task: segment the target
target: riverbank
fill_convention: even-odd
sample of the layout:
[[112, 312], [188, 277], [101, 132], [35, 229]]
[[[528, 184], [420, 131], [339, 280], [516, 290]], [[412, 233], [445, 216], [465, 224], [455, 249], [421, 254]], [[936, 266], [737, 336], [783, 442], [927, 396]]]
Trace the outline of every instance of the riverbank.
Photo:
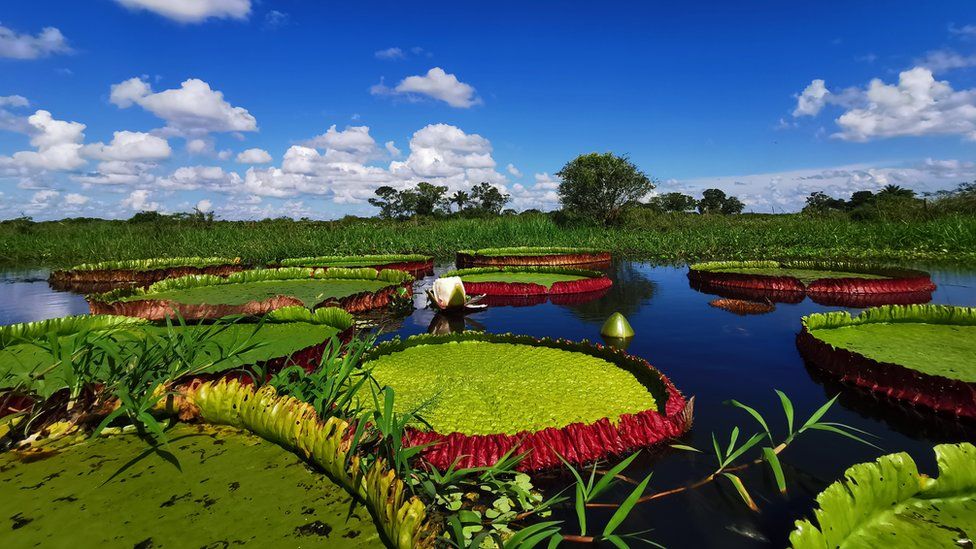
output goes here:
[[336, 254], [416, 252], [449, 259], [457, 249], [503, 246], [581, 246], [607, 249], [619, 255], [666, 261], [688, 261], [712, 259], [845, 259], [871, 261], [933, 261], [976, 265], [976, 216], [955, 215], [920, 221], [855, 221], [845, 218], [815, 218], [798, 214], [774, 215], [703, 216], [691, 214], [665, 214], [643, 217], [637, 222], [619, 227], [561, 227], [545, 214], [525, 214], [486, 219], [451, 218], [392, 221], [353, 218], [328, 222], [277, 220], [250, 222], [216, 221], [212, 222], [164, 221], [137, 223], [101, 220], [73, 220], [36, 223], [20, 221], [0, 223], [0, 264], [62, 267], [85, 262], [171, 256], [238, 256], [247, 262], [263, 262], [289, 257]]

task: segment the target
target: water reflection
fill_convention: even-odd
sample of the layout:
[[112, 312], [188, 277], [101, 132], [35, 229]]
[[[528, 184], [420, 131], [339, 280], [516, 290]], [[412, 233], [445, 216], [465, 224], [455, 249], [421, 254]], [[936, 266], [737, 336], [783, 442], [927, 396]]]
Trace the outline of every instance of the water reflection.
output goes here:
[[[613, 285], [598, 299], [590, 299], [575, 301], [568, 299], [564, 301], [551, 300], [558, 305], [564, 305], [574, 316], [587, 321], [594, 319], [605, 319], [615, 312], [619, 312], [628, 318], [652, 299], [657, 291], [657, 284], [647, 276], [646, 271], [641, 264], [632, 262], [621, 262], [608, 274], [613, 281]], [[573, 296], [562, 296], [569, 298]]]
[[439, 313], [433, 316], [427, 330], [428, 333], [436, 335], [444, 335], [452, 333], [459, 333], [465, 331], [486, 331], [485, 325], [477, 321], [469, 313], [468, 315], [457, 313]]

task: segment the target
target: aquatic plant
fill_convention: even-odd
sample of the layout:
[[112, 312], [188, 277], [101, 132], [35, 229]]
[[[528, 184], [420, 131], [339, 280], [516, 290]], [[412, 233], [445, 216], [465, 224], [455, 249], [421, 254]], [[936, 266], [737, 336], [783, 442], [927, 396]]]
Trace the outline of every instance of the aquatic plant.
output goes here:
[[807, 361], [844, 382], [856, 385], [891, 398], [934, 410], [976, 419], [976, 374], [972, 360], [976, 347], [976, 309], [936, 305], [896, 305], [867, 309], [855, 317], [844, 311], [816, 314], [804, 317], [802, 330], [797, 337], [797, 346]]
[[443, 312], [460, 311], [483, 308], [486, 306], [479, 304], [483, 296], [469, 296], [461, 277], [445, 276], [437, 279], [427, 291], [428, 303], [431, 307]]
[[422, 335], [380, 344], [364, 355], [364, 364], [381, 385], [387, 385], [397, 390], [399, 411], [413, 410], [430, 425], [430, 430], [408, 429], [408, 441], [414, 445], [433, 445], [423, 450], [423, 458], [444, 469], [460, 456], [462, 468], [489, 464], [514, 447], [528, 456], [518, 466], [528, 471], [560, 465], [559, 454], [578, 464], [654, 443], [679, 435], [690, 427], [692, 406], [666, 378], [641, 359], [605, 347], [584, 343], [519, 336], [467, 332], [440, 336]]
[[897, 539], [897, 545], [908, 547], [967, 547], [976, 536], [976, 449], [970, 443], [938, 445], [934, 447], [939, 475], [933, 478], [920, 474], [913, 459], [906, 453], [889, 454], [878, 458], [875, 462], [858, 464], [847, 469], [843, 479], [832, 484], [817, 496], [816, 525], [810, 520], [799, 520], [790, 536], [791, 546], [796, 549], [824, 549], [838, 547], [882, 547]]
[[371, 267], [379, 270], [386, 269], [391, 269], [409, 272], [417, 279], [433, 272], [433, 256], [417, 254], [375, 254], [371, 255], [318, 256], [282, 259], [278, 264], [283, 267], [305, 267], [320, 268], [349, 267]]
[[770, 300], [762, 301], [756, 301], [726, 298], [711, 300], [708, 304], [713, 307], [722, 309], [741, 316], [766, 314], [775, 311], [775, 306]]
[[352, 269], [342, 268], [318, 269], [290, 267], [278, 269], [258, 269], [234, 273], [226, 277], [202, 275], [163, 280], [145, 288], [121, 289], [98, 295], [89, 296], [90, 308], [97, 313], [119, 313], [153, 319], [161, 319], [176, 312], [187, 318], [214, 318], [235, 314], [259, 315], [281, 307], [301, 305], [311, 308], [327, 306], [338, 306], [352, 312], [358, 312], [387, 305], [398, 287], [412, 289], [413, 276], [402, 271], [365, 268]]
[[54, 288], [78, 291], [90, 291], [100, 288], [131, 284], [147, 285], [165, 279], [184, 276], [204, 274], [218, 276], [225, 276], [231, 273], [244, 270], [246, 266], [241, 264], [240, 258], [209, 257], [173, 257], [100, 262], [80, 264], [64, 270], [53, 270], [48, 280]]
[[408, 495], [409, 491], [401, 479], [380, 459], [373, 460], [369, 466], [362, 466], [363, 458], [354, 453], [356, 442], [355, 429], [346, 421], [335, 416], [322, 420], [311, 405], [292, 397], [278, 395], [274, 387], [268, 385], [256, 390], [235, 380], [222, 380], [218, 382], [202, 383], [186, 389], [183, 393], [186, 402], [202, 420], [211, 423], [224, 424], [247, 429], [264, 438], [294, 451], [318, 467], [362, 502], [369, 511], [386, 540], [392, 546], [404, 549], [429, 545], [437, 530], [428, 523], [424, 504], [417, 498]]
[[616, 312], [611, 315], [607, 319], [602, 326], [600, 333], [605, 337], [621, 339], [627, 339], [632, 337], [636, 334], [627, 319], [620, 312]]
[[484, 294], [490, 296], [556, 295], [603, 291], [612, 286], [612, 282], [604, 273], [597, 271], [559, 267], [544, 267], [504, 266], [502, 267], [481, 267], [456, 270], [445, 273], [442, 277], [459, 277], [465, 284], [467, 289], [473, 294]]
[[605, 250], [586, 248], [554, 247], [529, 247], [484, 248], [475, 250], [461, 250], [456, 253], [456, 264], [460, 267], [517, 265], [525, 266], [534, 265], [563, 265], [607, 263], [611, 262], [611, 254]]

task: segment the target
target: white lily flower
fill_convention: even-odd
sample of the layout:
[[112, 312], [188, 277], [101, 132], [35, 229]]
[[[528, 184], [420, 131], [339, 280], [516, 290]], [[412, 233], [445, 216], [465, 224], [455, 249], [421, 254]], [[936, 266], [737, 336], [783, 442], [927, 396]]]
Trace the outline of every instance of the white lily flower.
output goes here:
[[[475, 303], [480, 297], [473, 299], [467, 296], [463, 283], [460, 277], [442, 277], [434, 281], [432, 288], [427, 293], [430, 302], [437, 308], [441, 310], [454, 310], [469, 307], [475, 307]], [[485, 307], [482, 305], [476, 307]]]

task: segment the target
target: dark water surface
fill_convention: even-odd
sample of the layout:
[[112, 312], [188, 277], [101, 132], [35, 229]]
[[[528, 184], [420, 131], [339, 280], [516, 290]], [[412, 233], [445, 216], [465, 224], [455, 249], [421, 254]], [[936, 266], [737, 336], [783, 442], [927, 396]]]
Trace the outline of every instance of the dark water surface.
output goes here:
[[[778, 304], [771, 314], [742, 317], [708, 305], [715, 296], [697, 292], [689, 286], [685, 267], [658, 266], [637, 262], [616, 262], [609, 273], [616, 283], [607, 295], [598, 300], [572, 305], [545, 304], [520, 307], [494, 307], [467, 317], [467, 328], [599, 341], [599, 330], [606, 317], [617, 310], [627, 316], [637, 334], [627, 351], [643, 357], [667, 375], [685, 395], [695, 396], [695, 426], [683, 442], [707, 451], [701, 455], [666, 448], [646, 451], [627, 475], [638, 479], [653, 471], [650, 490], [657, 491], [688, 484], [709, 474], [715, 467], [711, 446], [711, 432], [726, 442], [733, 426], [741, 426], [745, 436], [758, 430], [748, 414], [722, 403], [733, 398], [757, 408], [771, 423], [774, 434], [786, 428], [774, 388], [787, 392], [796, 407], [798, 423], [836, 393], [842, 396], [826, 418], [871, 432], [884, 452], [835, 435], [817, 432], [804, 435], [781, 455], [788, 481], [789, 495], [780, 496], [769, 472], [754, 466], [741, 474], [761, 510], [758, 514], [748, 510], [728, 483], [716, 483], [640, 505], [618, 532], [654, 529], [646, 536], [668, 547], [785, 547], [795, 519], [809, 514], [814, 496], [853, 463], [871, 460], [885, 452], [906, 451], [916, 459], [922, 472], [935, 473], [935, 463], [931, 448], [936, 443], [976, 440], [976, 427], [880, 401], [867, 394], [822, 379], [804, 365], [793, 342], [804, 314], [842, 308], [822, 306], [807, 300], [797, 304]], [[0, 271], [0, 325], [88, 312], [83, 296], [50, 290], [45, 280], [47, 273], [41, 270]], [[976, 271], [941, 267], [929, 269], [938, 288], [931, 302], [976, 307]], [[399, 335], [423, 334], [440, 321], [430, 310], [419, 308], [395, 326]], [[589, 533], [598, 533], [610, 513], [593, 510]], [[417, 306], [423, 307], [422, 291], [431, 284], [432, 276], [417, 284]], [[623, 484], [605, 500], [620, 501], [630, 490]], [[566, 520], [568, 533], [575, 527], [574, 515], [568, 512], [557, 517]], [[539, 479], [545, 486], [565, 485], [565, 478]]]

